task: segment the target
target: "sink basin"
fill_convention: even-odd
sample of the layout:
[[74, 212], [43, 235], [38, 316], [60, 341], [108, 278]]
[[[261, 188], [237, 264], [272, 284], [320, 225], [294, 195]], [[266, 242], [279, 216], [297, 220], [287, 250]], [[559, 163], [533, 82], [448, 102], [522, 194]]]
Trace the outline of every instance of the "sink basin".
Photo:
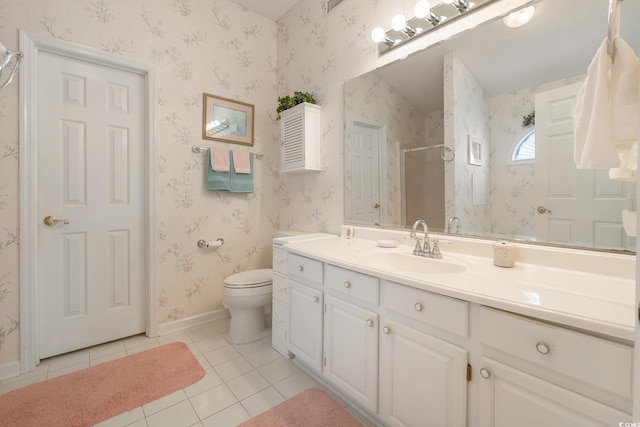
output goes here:
[[428, 274], [447, 274], [462, 273], [468, 269], [464, 264], [448, 261], [445, 259], [435, 259], [418, 256], [406, 253], [390, 252], [367, 254], [366, 260], [378, 267], [399, 272], [421, 273]]

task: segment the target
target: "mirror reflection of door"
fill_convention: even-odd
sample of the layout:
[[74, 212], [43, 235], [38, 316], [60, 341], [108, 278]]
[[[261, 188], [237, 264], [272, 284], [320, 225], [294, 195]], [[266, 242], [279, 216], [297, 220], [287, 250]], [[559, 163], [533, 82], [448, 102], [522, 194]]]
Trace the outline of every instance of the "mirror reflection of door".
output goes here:
[[381, 207], [379, 174], [381, 145], [383, 141], [381, 127], [355, 120], [352, 124], [351, 151], [352, 179], [352, 205], [353, 221], [359, 224], [377, 225], [381, 224]]
[[621, 211], [630, 208], [633, 184], [608, 179], [608, 170], [577, 170], [573, 161], [573, 113], [575, 106], [575, 97], [582, 83], [576, 83], [570, 85], [537, 94], [535, 99], [536, 121], [536, 154], [535, 169], [536, 195], [535, 230], [537, 240], [563, 244], [575, 244], [588, 247], [612, 249], [635, 249], [635, 239], [627, 237], [622, 224]]

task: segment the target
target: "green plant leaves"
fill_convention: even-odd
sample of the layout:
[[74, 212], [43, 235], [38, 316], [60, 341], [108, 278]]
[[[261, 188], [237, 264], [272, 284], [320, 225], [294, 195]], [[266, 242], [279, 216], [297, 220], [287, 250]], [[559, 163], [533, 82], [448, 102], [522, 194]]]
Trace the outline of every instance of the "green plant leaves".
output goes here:
[[313, 94], [306, 92], [295, 91], [293, 96], [288, 95], [283, 97], [278, 97], [277, 118], [279, 121], [280, 117], [280, 113], [297, 105], [305, 102], [313, 104], [317, 104], [316, 100]]

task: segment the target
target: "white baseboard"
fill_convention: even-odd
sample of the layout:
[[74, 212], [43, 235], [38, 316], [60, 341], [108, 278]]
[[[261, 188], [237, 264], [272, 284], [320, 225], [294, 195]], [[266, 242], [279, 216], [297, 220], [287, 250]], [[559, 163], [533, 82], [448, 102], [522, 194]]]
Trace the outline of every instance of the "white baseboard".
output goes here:
[[227, 309], [222, 308], [215, 310], [200, 314], [194, 316], [165, 323], [158, 325], [157, 331], [159, 336], [163, 336], [172, 333], [178, 332], [192, 327], [201, 325], [210, 322], [230, 317]]
[[0, 380], [16, 377], [20, 375], [20, 361], [14, 361], [0, 365]]

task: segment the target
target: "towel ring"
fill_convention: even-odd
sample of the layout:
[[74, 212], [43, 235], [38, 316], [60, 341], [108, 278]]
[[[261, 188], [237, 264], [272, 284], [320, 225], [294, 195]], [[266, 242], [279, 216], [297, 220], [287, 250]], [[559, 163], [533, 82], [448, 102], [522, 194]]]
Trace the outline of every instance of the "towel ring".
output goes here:
[[[451, 161], [455, 159], [455, 153], [454, 149], [450, 146], [445, 145], [442, 149], [440, 157], [445, 161]], [[450, 155], [445, 154], [448, 152]]]

